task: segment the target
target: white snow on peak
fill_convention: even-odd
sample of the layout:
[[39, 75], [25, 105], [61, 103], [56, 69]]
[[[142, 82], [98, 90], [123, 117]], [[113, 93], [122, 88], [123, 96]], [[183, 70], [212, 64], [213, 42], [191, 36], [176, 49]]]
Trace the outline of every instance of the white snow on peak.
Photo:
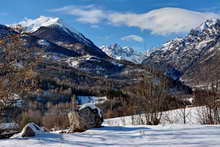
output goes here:
[[213, 26], [219, 22], [219, 19], [211, 19], [207, 20], [204, 22], [199, 26], [194, 30], [196, 30], [201, 32], [208, 28], [212, 27]]
[[137, 51], [132, 48], [127, 46], [123, 47], [121, 47], [121, 46], [117, 44], [115, 44], [108, 46], [104, 45], [99, 48], [109, 56], [118, 60], [126, 60], [137, 63], [141, 63], [144, 59], [147, 54], [140, 52]]
[[166, 51], [173, 47], [173, 44], [176, 43], [183, 41], [183, 38], [178, 37], [173, 40], [171, 40], [162, 45], [162, 46], [161, 50]]
[[6, 25], [12, 28], [16, 31], [21, 32], [31, 33], [36, 31], [41, 27], [58, 26], [60, 27], [67, 33], [71, 36], [74, 36], [75, 38], [75, 34], [77, 36], [79, 40], [87, 44], [90, 44], [90, 41], [87, 39], [79, 32], [75, 29], [69, 25], [63, 22], [60, 18], [56, 17], [51, 17], [41, 16], [35, 19], [31, 19], [25, 18], [25, 20], [17, 23], [16, 24]]
[[11, 27], [15, 27], [20, 26], [24, 28], [24, 32], [33, 32], [38, 30], [39, 28], [44, 26], [45, 27], [53, 25], [65, 26], [61, 23], [63, 22], [57, 17], [49, 17], [41, 16], [35, 19], [31, 19], [25, 18], [25, 20], [20, 22], [16, 24], [10, 25]]

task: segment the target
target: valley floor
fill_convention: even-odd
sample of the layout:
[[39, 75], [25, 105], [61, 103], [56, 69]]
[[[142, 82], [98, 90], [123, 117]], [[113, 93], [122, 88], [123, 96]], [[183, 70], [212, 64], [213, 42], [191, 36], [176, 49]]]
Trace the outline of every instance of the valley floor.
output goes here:
[[43, 146], [52, 147], [103, 147], [107, 146], [114, 147], [173, 147], [220, 147], [220, 126], [213, 126], [191, 125], [170, 125], [148, 126], [107, 126], [107, 125], [102, 128], [89, 130], [83, 133], [67, 134], [50, 133], [42, 134], [40, 136], [32, 138], [16, 138], [5, 140], [0, 140], [0, 147], [45, 147]]

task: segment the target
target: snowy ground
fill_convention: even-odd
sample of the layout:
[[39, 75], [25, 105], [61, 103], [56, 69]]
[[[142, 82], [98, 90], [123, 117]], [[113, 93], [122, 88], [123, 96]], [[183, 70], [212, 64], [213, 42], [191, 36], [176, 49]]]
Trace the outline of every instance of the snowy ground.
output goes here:
[[172, 147], [220, 147], [220, 126], [216, 126], [180, 125], [167, 125], [165, 126], [138, 126], [134, 127], [124, 126], [122, 127], [106, 126], [102, 128], [89, 130], [83, 133], [67, 134], [61, 134], [53, 133], [43, 134], [37, 137], [31, 138], [16, 138], [8, 140], [0, 140], [0, 147], [45, 147], [43, 146], [52, 147], [103, 147], [107, 146], [114, 147]]
[[[131, 117], [125, 117], [110, 119], [105, 121], [104, 127], [96, 129], [92, 129], [82, 133], [67, 134], [51, 133], [43, 133], [36, 137], [30, 138], [24, 138], [16, 137], [12, 139], [4, 140], [0, 140], [0, 147], [103, 147], [107, 146], [114, 147], [220, 147], [220, 125], [212, 126], [202, 125], [198, 124], [196, 112], [202, 108], [188, 108], [186, 111], [188, 115], [187, 120], [188, 124], [184, 125], [181, 119], [182, 110], [178, 110], [165, 112], [165, 116], [161, 125], [155, 126], [145, 126], [141, 125], [131, 126]], [[169, 121], [166, 120], [169, 115]], [[174, 124], [167, 124], [171, 122]]]
[[[205, 107], [191, 107], [184, 109], [180, 109], [168, 111], [163, 112], [161, 120], [161, 124], [165, 125], [166, 124], [184, 124], [184, 116], [185, 118], [185, 123], [188, 124], [192, 124], [196, 125], [201, 124], [201, 113], [205, 112]], [[139, 115], [121, 117], [110, 119], [105, 120], [105, 122], [104, 122], [106, 125], [117, 126], [138, 125], [143, 124], [143, 123], [145, 119], [145, 115], [143, 114]]]

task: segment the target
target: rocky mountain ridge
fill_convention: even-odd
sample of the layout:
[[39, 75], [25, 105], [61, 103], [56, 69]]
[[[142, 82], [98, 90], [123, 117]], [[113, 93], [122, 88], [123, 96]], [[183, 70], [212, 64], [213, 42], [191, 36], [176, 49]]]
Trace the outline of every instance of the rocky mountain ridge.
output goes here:
[[118, 44], [115, 44], [111, 45], [108, 46], [104, 45], [99, 48], [109, 56], [116, 59], [121, 60], [126, 60], [139, 64], [147, 57], [147, 53], [144, 53], [136, 51], [134, 48], [126, 46], [123, 47]]
[[211, 55], [214, 56], [214, 54], [218, 47], [220, 35], [220, 20], [218, 19], [212, 19], [206, 21], [202, 24], [196, 28], [191, 30], [189, 34], [182, 38], [177, 38], [166, 43], [160, 48], [156, 49], [155, 51], [151, 53], [149, 57], [143, 61], [143, 64], [148, 65], [150, 65], [163, 72], [174, 79], [178, 79], [183, 75], [195, 65], [205, 59], [207, 59], [208, 55], [211, 59]]

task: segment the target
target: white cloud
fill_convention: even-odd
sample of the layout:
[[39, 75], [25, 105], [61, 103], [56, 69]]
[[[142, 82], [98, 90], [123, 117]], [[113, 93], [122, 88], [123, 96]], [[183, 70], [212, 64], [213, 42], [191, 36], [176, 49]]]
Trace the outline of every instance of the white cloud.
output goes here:
[[196, 27], [203, 22], [208, 19], [215, 18], [220, 18], [220, 14], [214, 13], [201, 12], [178, 8], [163, 8], [157, 9], [144, 13], [127, 13], [107, 11], [97, 7], [93, 5], [89, 5], [87, 6], [69, 6], [58, 9], [51, 10], [58, 12], [63, 12], [67, 14], [73, 15], [77, 17], [77, 21], [85, 23], [96, 24], [100, 23], [105, 22], [109, 23], [113, 25], [133, 27], [137, 27], [143, 30], [150, 30], [153, 34], [157, 34], [164, 35], [174, 33], [182, 33], [189, 32], [191, 29]]
[[129, 13], [118, 13], [112, 14], [109, 20], [112, 24], [119, 25], [123, 25], [133, 27], [137, 27], [143, 30], [151, 30], [153, 34], [160, 34], [164, 35], [172, 33], [183, 33], [187, 32], [191, 29], [196, 27], [206, 20], [208, 19], [215, 18], [220, 18], [220, 14], [210, 13], [204, 13], [177, 8], [163, 8], [159, 9], [153, 10], [152, 11], [145, 13], [141, 14]]
[[127, 35], [129, 36], [125, 36], [121, 38], [121, 40], [126, 41], [132, 41], [143, 42], [144, 40], [141, 36], [133, 35]]
[[85, 23], [95, 24], [100, 23], [101, 20], [107, 17], [106, 16], [106, 15], [104, 11], [98, 8], [97, 8], [93, 5], [90, 5], [86, 6], [67, 6], [62, 8], [54, 9], [53, 9], [49, 11], [56, 12], [61, 12], [72, 15], [77, 17], [77, 21]]

